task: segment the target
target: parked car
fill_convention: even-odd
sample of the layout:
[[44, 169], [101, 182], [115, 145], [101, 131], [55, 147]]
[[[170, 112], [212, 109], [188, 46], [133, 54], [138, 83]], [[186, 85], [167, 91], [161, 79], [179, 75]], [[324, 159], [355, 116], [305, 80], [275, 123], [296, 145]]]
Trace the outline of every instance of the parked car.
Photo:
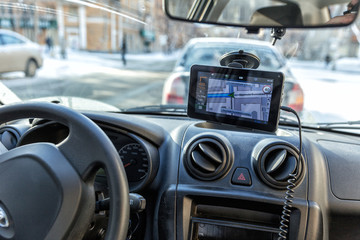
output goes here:
[[8, 30], [0, 29], [0, 73], [4, 73], [11, 72], [20, 71], [24, 72], [26, 77], [34, 77], [38, 68], [42, 67], [43, 63], [42, 49], [39, 45], [33, 42], [27, 38], [15, 32]]
[[303, 110], [304, 100], [304, 94], [300, 85], [291, 72], [287, 65], [286, 60], [274, 46], [267, 42], [262, 41], [232, 38], [193, 38], [185, 46], [174, 68], [173, 74], [168, 77], [164, 84], [162, 98], [162, 104], [187, 104], [187, 99], [190, 71], [190, 67], [194, 64], [220, 66], [220, 57], [229, 52], [242, 50], [259, 56], [261, 60], [258, 70], [277, 71], [282, 71], [285, 75], [285, 79], [283, 105], [289, 106], [300, 112]]
[[342, 71], [355, 72], [359, 72], [360, 70], [360, 58], [358, 57], [345, 57], [334, 60], [330, 65], [331, 69], [335, 71]]

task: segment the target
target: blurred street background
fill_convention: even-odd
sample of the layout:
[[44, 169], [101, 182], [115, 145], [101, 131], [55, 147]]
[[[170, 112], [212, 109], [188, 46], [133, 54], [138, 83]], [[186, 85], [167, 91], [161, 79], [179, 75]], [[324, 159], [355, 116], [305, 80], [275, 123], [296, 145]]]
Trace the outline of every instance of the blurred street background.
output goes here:
[[[37, 71], [36, 78], [27, 78], [20, 72], [1, 74], [0, 81], [10, 88], [22, 99], [32, 98], [32, 92], [36, 91], [38, 97], [58, 94], [63, 96], [75, 94], [89, 97], [92, 93], [96, 99], [112, 104], [118, 107], [160, 104], [162, 88], [165, 80], [173, 70], [176, 60], [185, 44], [193, 37], [238, 37], [271, 41], [270, 30], [260, 30], [258, 34], [247, 34], [246, 30], [226, 27], [214, 27], [210, 25], [190, 24], [167, 20], [162, 8], [162, 0], [103, 0], [101, 6], [90, 1], [70, 0], [64, 2], [48, 0], [24, 0], [18, 1], [1, 2], [0, 28], [12, 30], [39, 44], [43, 48], [44, 66]], [[288, 30], [284, 38], [276, 46], [286, 58], [291, 69], [304, 91], [304, 109], [312, 113], [308, 118], [316, 118], [318, 122], [326, 118], [318, 109], [341, 108], [343, 116], [336, 116], [333, 120], [352, 119], [356, 104], [359, 100], [358, 89], [348, 83], [358, 83], [357, 75], [360, 71], [359, 62], [360, 23], [358, 19], [355, 24], [348, 28], [303, 31], [299, 30]], [[337, 104], [339, 97], [349, 103], [347, 106]], [[126, 64], [121, 58], [125, 47]], [[341, 60], [345, 58], [350, 60], [341, 66]], [[316, 76], [311, 70], [318, 69]], [[67, 55], [61, 54], [62, 49]], [[330, 55], [333, 51], [337, 55]]]

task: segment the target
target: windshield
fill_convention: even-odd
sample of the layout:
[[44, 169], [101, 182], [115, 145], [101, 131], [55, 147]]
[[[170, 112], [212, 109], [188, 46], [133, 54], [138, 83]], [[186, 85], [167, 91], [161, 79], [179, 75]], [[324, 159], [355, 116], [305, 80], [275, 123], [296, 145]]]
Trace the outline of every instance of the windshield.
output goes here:
[[[256, 55], [261, 59], [259, 69], [284, 72], [286, 77], [284, 89], [283, 105], [289, 106], [298, 111], [304, 124], [343, 122], [360, 120], [360, 112], [357, 106], [360, 100], [359, 20], [349, 27], [320, 29], [288, 30], [283, 38], [277, 41], [274, 48], [271, 44], [272, 39], [270, 30], [261, 30], [255, 34], [247, 34], [246, 30], [239, 28], [173, 21], [166, 17], [162, 8], [162, 0], [64, 0], [60, 1], [36, 0], [0, 0], [0, 103], [5, 104], [15, 101], [15, 95], [22, 101], [39, 100], [60, 102], [74, 108], [85, 110], [126, 111], [136, 112], [146, 106], [152, 106], [147, 112], [161, 113], [175, 111], [187, 104], [189, 69], [193, 64], [218, 65], [222, 55], [229, 52], [242, 50]], [[159, 111], [154, 106], [164, 104], [170, 106]], [[347, 11], [345, 3], [338, 12]]]

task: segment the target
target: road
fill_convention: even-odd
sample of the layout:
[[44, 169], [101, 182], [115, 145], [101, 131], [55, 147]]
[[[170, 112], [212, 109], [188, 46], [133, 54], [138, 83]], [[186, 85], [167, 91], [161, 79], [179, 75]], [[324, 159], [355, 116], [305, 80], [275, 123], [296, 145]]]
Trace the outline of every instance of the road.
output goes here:
[[70, 52], [67, 59], [63, 60], [58, 57], [52, 57], [45, 55], [44, 64], [42, 68], [38, 71], [36, 77], [32, 78], [25, 78], [22, 73], [10, 73], [1, 76], [1, 81], [13, 91], [22, 99], [28, 99], [52, 96], [75, 96], [94, 99], [111, 104], [119, 108], [126, 108], [144, 105], [161, 104], [161, 94], [164, 81], [172, 70], [175, 62], [175, 56], [164, 56], [160, 54], [138, 55], [129, 55], [127, 61], [127, 65], [124, 67], [121, 61], [120, 54], [111, 54], [80, 52]]

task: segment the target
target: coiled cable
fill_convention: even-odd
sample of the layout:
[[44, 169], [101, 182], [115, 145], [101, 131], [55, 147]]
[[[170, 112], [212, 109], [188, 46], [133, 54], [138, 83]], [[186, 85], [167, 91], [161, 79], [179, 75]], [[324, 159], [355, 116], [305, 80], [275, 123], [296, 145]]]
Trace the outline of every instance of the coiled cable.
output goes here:
[[[278, 236], [278, 240], [286, 240], [288, 235], [291, 213], [292, 206], [294, 195], [294, 189], [296, 186], [295, 181], [296, 183], [297, 169], [299, 168], [296, 168], [295, 173], [290, 173], [289, 175], [289, 179], [287, 180], [288, 184], [286, 189], [285, 198], [281, 218]], [[298, 153], [299, 151], [298, 159], [297, 159], [299, 164], [300, 163], [302, 155], [302, 138], [301, 131], [302, 133], [301, 122], [300, 118], [298, 115], [296, 111], [289, 107], [285, 107], [283, 106], [282, 105], [281, 110], [293, 113], [297, 118], [298, 122], [299, 136], [299, 146]]]
[[289, 229], [290, 217], [293, 199], [294, 188], [296, 187], [295, 183], [296, 179], [296, 174], [289, 174], [289, 178], [287, 182], [289, 183], [287, 187], [287, 190], [285, 194], [285, 199], [283, 207], [282, 216], [281, 214], [280, 228], [279, 226], [280, 231], [278, 235], [278, 240], [280, 240], [287, 239], [288, 229]]

